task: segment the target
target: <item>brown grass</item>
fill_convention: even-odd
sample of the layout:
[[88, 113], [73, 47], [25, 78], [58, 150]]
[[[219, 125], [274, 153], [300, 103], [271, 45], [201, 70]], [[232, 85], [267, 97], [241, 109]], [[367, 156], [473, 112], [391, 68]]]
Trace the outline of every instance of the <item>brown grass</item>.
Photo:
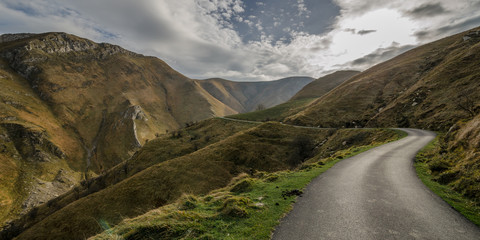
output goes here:
[[479, 99], [478, 69], [480, 49], [477, 38], [470, 41], [463, 41], [462, 37], [469, 32], [466, 32], [416, 48], [390, 60], [375, 66], [354, 77], [314, 102], [305, 110], [288, 118], [288, 122], [299, 124], [332, 127], [374, 126], [393, 127], [411, 127], [448, 130], [456, 121], [469, 117], [469, 112], [461, 109], [459, 106], [472, 101], [474, 111], [478, 111]]
[[[173, 202], [184, 193], [193, 194], [202, 194], [227, 185], [233, 177], [243, 172], [262, 171], [275, 171], [293, 168], [289, 161], [295, 154], [292, 143], [296, 136], [303, 135], [318, 143], [326, 139], [332, 143], [324, 143], [320, 149], [335, 151], [335, 149], [347, 148], [353, 145], [375, 141], [379, 136], [372, 130], [362, 131], [353, 130], [335, 135], [336, 130], [323, 130], [301, 129], [274, 123], [268, 123], [240, 132], [223, 140], [190, 154], [154, 165], [115, 185], [81, 199], [71, 204], [46, 218], [20, 235], [19, 239], [35, 237], [51, 239], [64, 237], [81, 238], [100, 232], [101, 228], [99, 222], [105, 222], [113, 226], [124, 218], [136, 216], [154, 208]], [[393, 132], [384, 131], [382, 137], [394, 136]], [[337, 145], [337, 141], [349, 143]], [[332, 152], [326, 151], [323, 155], [328, 155]]]

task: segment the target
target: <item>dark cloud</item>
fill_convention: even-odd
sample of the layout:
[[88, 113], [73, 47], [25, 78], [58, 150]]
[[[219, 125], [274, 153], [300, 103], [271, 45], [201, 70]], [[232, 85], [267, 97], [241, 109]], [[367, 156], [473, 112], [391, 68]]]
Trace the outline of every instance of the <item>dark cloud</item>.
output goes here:
[[349, 32], [353, 34], [356, 34], [356, 29], [351, 28], [347, 28], [343, 30], [346, 32]]
[[438, 29], [428, 30], [419, 31], [414, 34], [420, 41], [429, 41], [429, 40], [438, 38], [468, 30], [472, 28], [477, 27], [480, 25], [480, 16], [478, 16], [460, 22], [456, 24], [447, 25], [439, 28]]
[[429, 3], [427, 4], [423, 4], [416, 8], [412, 9], [412, 10], [407, 12], [407, 16], [408, 15], [415, 18], [431, 17], [444, 14], [449, 12], [440, 4], [442, 3]]
[[415, 47], [416, 46], [410, 45], [399, 46], [397, 43], [393, 43], [391, 47], [385, 48], [380, 48], [369, 54], [355, 60], [348, 64], [346, 64], [352, 67], [357, 68], [362, 68], [371, 66], [387, 60], [390, 59]]
[[471, 18], [466, 20], [459, 23], [446, 26], [440, 28], [436, 31], [440, 34], [449, 34], [453, 32], [453, 31], [457, 32], [461, 31], [465, 31], [471, 28], [472, 28], [476, 27], [480, 25], [480, 16], [476, 16], [478, 17]]
[[357, 34], [362, 35], [364, 35], [376, 32], [378, 30], [361, 30], [357, 32]]

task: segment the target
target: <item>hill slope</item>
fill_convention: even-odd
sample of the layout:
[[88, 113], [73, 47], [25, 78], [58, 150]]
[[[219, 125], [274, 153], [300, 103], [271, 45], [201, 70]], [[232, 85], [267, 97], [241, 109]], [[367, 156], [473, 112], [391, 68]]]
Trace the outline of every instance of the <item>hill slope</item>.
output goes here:
[[360, 73], [359, 71], [338, 71], [319, 78], [310, 83], [305, 86], [293, 96], [290, 100], [295, 100], [307, 98], [316, 98], [320, 97], [324, 95], [347, 80]]
[[357, 75], [343, 84], [314, 102], [305, 110], [288, 118], [287, 121], [299, 124], [336, 127], [365, 126], [392, 126], [426, 128], [435, 130], [442, 129], [447, 129], [460, 119], [467, 118], [476, 114], [478, 101], [480, 99], [479, 82], [480, 73], [478, 72], [480, 48], [480, 29], [473, 30], [459, 34], [416, 48], [390, 60], [375, 66]]
[[128, 158], [146, 141], [167, 130], [179, 128], [188, 122], [235, 113], [232, 109], [213, 97], [194, 81], [177, 72], [159, 59], [133, 53], [114, 45], [95, 42], [64, 33], [2, 35], [0, 43], [0, 79], [3, 89], [0, 93], [0, 133], [4, 148], [0, 163], [8, 172], [0, 171], [0, 192], [7, 200], [1, 202], [0, 222], [8, 215], [27, 209], [65, 191], [81, 179], [106, 170]]
[[[470, 200], [472, 206], [480, 205], [480, 133], [479, 129], [480, 121], [480, 27], [418, 47], [390, 60], [375, 66], [359, 74], [309, 105], [305, 110], [287, 118], [287, 122], [308, 125], [339, 127], [367, 126], [372, 127], [406, 127], [423, 128], [439, 131], [439, 135], [435, 144], [419, 159], [425, 163], [434, 180], [451, 188]], [[471, 210], [473, 215], [480, 216], [478, 211]]]
[[281, 121], [287, 117], [295, 114], [305, 109], [309, 103], [322, 96], [360, 72], [356, 71], [337, 71], [337, 72], [321, 77], [306, 85], [289, 100], [287, 102], [262, 110], [229, 116], [229, 117], [242, 120], [261, 121], [268, 121], [272, 120], [277, 121]]
[[[35, 224], [19, 235], [17, 239], [29, 239], [33, 238], [50, 239], [68, 238], [73, 239], [81, 239], [103, 231], [101, 225], [113, 226], [126, 217], [138, 216], [149, 210], [174, 202], [184, 193], [201, 194], [226, 186], [232, 178], [243, 172], [250, 173], [257, 171], [275, 171], [293, 168], [308, 158], [314, 156], [318, 160], [329, 156], [338, 150], [385, 140], [396, 136], [395, 132], [387, 130], [356, 130], [310, 129], [298, 128], [277, 123], [267, 123], [263, 124], [251, 124], [247, 129], [241, 130], [232, 135], [189, 154], [159, 162], [113, 185], [86, 196], [81, 196], [75, 201], [42, 218]], [[168, 149], [163, 148], [166, 142], [178, 140], [167, 135], [146, 144], [132, 160], [138, 162], [149, 162], [156, 158], [156, 154]], [[225, 132], [232, 127], [232, 123], [248, 126], [248, 123], [238, 123], [218, 119], [213, 121], [209, 120], [199, 130], [197, 125], [183, 130], [183, 134], [197, 135], [200, 142], [204, 141], [204, 134], [212, 134], [203, 130], [213, 127]], [[41, 207], [35, 212], [24, 218], [31, 221], [49, 207], [55, 208], [56, 201]], [[89, 188], [97, 188], [94, 183]]]
[[307, 84], [313, 81], [315, 79], [308, 77], [290, 77], [274, 81], [260, 82], [235, 82], [222, 79], [215, 79], [199, 80], [198, 83], [208, 92], [213, 96], [240, 113], [248, 112], [256, 110], [260, 106], [267, 108], [286, 102], [295, 94]]

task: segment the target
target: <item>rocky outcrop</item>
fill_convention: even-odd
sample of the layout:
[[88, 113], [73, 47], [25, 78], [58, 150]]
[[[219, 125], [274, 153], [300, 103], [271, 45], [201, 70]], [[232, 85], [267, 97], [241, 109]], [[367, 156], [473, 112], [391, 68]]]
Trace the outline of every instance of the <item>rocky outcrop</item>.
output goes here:
[[[1, 52], [0, 57], [8, 60], [12, 68], [28, 79], [33, 82], [40, 81], [36, 76], [43, 71], [36, 64], [48, 60], [48, 55], [53, 54], [65, 54], [73, 52], [78, 53], [83, 52], [88, 54], [74, 56], [79, 59], [88, 58], [105, 59], [113, 55], [120, 54], [125, 54], [131, 56], [142, 56], [142, 55], [134, 53], [115, 45], [104, 43], [96, 43], [88, 40], [64, 33], [48, 33], [40, 35], [41, 37], [32, 38], [31, 40], [26, 40], [21, 44], [17, 44], [13, 47]], [[0, 36], [0, 43], [5, 42], [25, 39], [37, 35], [33, 34], [5, 34]]]
[[123, 118], [126, 119], [137, 120], [141, 120], [148, 121], [148, 120], [145, 113], [143, 111], [141, 107], [141, 106], [136, 105], [128, 108], [125, 112]]
[[[19, 48], [29, 51], [36, 50], [51, 54], [54, 53], [59, 54], [73, 52], [80, 52], [92, 50], [98, 50], [97, 57], [105, 57], [111, 55], [117, 54], [140, 55], [121, 48], [120, 46], [104, 43], [97, 43], [65, 33], [49, 33], [45, 34], [42, 34], [42, 36], [25, 42], [25, 44]], [[0, 43], [19, 40], [34, 36], [37, 34], [5, 34], [0, 36]]]
[[64, 152], [58, 147], [49, 140], [45, 131], [39, 131], [25, 126], [20, 124], [10, 123], [2, 123], [0, 126], [7, 130], [8, 134], [8, 138], [13, 141], [17, 150], [22, 156], [22, 158], [31, 161], [48, 162], [52, 161], [52, 158], [64, 159], [66, 156]]
[[13, 41], [19, 40], [30, 37], [35, 35], [36, 34], [24, 33], [20, 33], [18, 34], [6, 34], [0, 35], [0, 43], [8, 42]]

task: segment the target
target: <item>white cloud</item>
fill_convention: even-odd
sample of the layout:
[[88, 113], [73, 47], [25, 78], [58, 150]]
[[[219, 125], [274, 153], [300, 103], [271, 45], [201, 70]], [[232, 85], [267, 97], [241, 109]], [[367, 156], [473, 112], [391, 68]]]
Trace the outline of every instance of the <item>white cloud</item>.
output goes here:
[[307, 8], [305, 3], [304, 0], [297, 0], [298, 15], [300, 16], [306, 14], [307, 14], [307, 15], [311, 13]]
[[[0, 8], [0, 32], [33, 32], [64, 31], [99, 41], [108, 41], [145, 54], [158, 56], [186, 75], [197, 78], [220, 77], [236, 80], [270, 80], [295, 75], [306, 75], [317, 77], [331, 71], [342, 68], [357, 68], [361, 70], [402, 52], [416, 45], [473, 27], [480, 24], [480, 6], [477, 0], [440, 0], [432, 2], [425, 0], [408, 1], [402, 0], [370, 0], [366, 1], [348, 0], [333, 0], [341, 9], [341, 15], [337, 16], [331, 31], [318, 35], [295, 31], [293, 25], [302, 26], [301, 22], [282, 26], [286, 36], [274, 42], [272, 35], [261, 34], [260, 41], [242, 42], [240, 35], [232, 25], [232, 21], [241, 22], [262, 32], [267, 26], [255, 16], [246, 11], [246, 5], [241, 0], [136, 0], [105, 0], [101, 1], [87, 0], [80, 1], [72, 0], [1, 0]], [[297, 0], [297, 6], [289, 16], [309, 13], [304, 0]], [[272, 26], [280, 26], [280, 21], [273, 19]], [[256, 6], [267, 7], [261, 2], [257, 2]], [[282, 10], [286, 15], [291, 13], [287, 10]], [[433, 7], [427, 9], [428, 4]]]

